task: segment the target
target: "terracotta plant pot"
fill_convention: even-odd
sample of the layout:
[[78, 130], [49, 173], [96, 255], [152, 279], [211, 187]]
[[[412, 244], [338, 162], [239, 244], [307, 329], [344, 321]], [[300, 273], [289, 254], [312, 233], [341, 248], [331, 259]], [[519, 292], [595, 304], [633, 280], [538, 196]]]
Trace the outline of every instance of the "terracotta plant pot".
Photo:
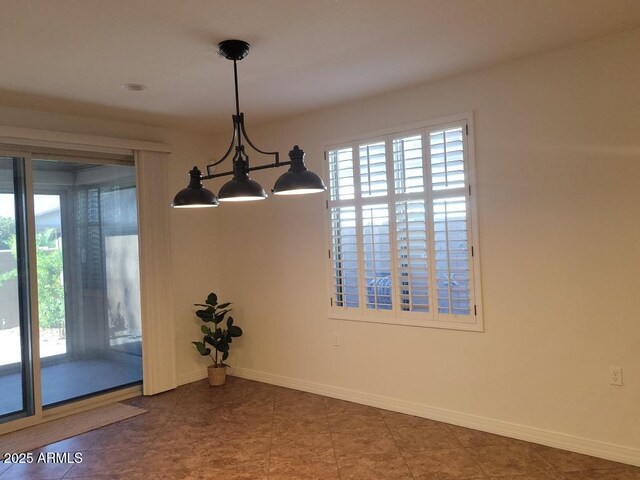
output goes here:
[[218, 367], [214, 366], [208, 366], [208, 374], [209, 382], [210, 386], [221, 386], [225, 384], [226, 378], [226, 366], [220, 366]]

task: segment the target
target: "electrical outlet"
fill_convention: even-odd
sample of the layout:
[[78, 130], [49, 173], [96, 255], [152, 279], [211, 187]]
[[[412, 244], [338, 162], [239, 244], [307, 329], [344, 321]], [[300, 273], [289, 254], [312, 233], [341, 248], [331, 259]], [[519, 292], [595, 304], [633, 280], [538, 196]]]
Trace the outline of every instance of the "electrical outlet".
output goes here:
[[622, 376], [622, 368], [620, 367], [611, 367], [610, 370], [610, 384], [613, 385], [621, 386], [623, 385]]

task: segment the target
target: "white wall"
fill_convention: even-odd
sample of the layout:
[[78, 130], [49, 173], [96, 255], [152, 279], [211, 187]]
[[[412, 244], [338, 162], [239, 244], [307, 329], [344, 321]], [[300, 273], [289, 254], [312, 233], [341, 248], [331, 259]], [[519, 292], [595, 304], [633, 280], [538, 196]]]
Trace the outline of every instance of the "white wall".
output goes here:
[[[257, 204], [223, 206], [210, 214], [219, 227], [217, 236], [222, 295], [236, 304], [236, 321], [246, 330], [229, 359], [238, 374], [432, 415], [495, 431], [640, 464], [640, 280], [640, 224], [638, 210], [640, 163], [640, 30], [496, 67], [250, 129], [253, 140], [263, 148], [287, 152], [295, 141], [306, 151], [309, 168], [322, 172], [322, 148], [326, 141], [460, 112], [474, 110], [485, 334], [330, 320], [327, 315], [326, 256], [323, 195], [304, 198], [273, 198]], [[624, 387], [609, 386], [609, 366], [624, 368]], [[253, 175], [267, 188], [280, 172], [264, 171]], [[333, 333], [340, 333], [341, 346], [333, 347]]]

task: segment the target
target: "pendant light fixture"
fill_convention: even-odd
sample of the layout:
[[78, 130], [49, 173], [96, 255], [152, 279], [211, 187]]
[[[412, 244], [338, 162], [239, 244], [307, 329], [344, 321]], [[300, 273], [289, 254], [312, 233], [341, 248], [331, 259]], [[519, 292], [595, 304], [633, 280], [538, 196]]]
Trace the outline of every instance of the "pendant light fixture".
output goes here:
[[[307, 169], [304, 163], [304, 152], [296, 145], [289, 153], [290, 161], [280, 162], [278, 152], [270, 152], [261, 150], [254, 145], [247, 135], [244, 123], [244, 114], [240, 112], [238, 86], [237, 62], [248, 55], [250, 47], [247, 42], [240, 40], [225, 40], [218, 45], [220, 55], [233, 61], [234, 69], [235, 101], [236, 113], [232, 115], [233, 131], [231, 142], [227, 151], [221, 159], [206, 166], [207, 174], [203, 175], [196, 165], [189, 173], [190, 181], [188, 186], [176, 194], [171, 207], [179, 208], [217, 207], [220, 202], [241, 202], [263, 200], [267, 198], [267, 194], [261, 185], [250, 178], [249, 172], [263, 169], [290, 166], [289, 171], [280, 176], [276, 182], [272, 191], [276, 195], [292, 195], [322, 192], [326, 190], [326, 186], [320, 177]], [[245, 143], [258, 153], [274, 157], [274, 163], [250, 167], [249, 158], [245, 151]], [[222, 186], [217, 196], [203, 186], [202, 180], [232, 175], [234, 177]], [[229, 158], [232, 157], [232, 170], [221, 173], [212, 173], [212, 169]]]

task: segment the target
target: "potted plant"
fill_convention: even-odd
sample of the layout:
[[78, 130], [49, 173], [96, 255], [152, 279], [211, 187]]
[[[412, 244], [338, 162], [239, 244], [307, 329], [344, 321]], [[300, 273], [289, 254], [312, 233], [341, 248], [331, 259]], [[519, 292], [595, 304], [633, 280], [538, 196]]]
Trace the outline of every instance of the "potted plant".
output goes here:
[[[226, 378], [226, 367], [229, 366], [225, 362], [229, 355], [230, 344], [233, 338], [240, 337], [243, 333], [242, 329], [235, 325], [232, 317], [226, 315], [231, 311], [229, 307], [231, 303], [218, 304], [216, 293], [210, 293], [205, 301], [205, 304], [194, 304], [204, 309], [196, 310], [196, 314], [205, 324], [200, 327], [204, 336], [202, 341], [191, 342], [196, 348], [200, 355], [211, 357], [213, 364], [208, 367], [209, 382], [211, 386], [217, 386], [224, 385]], [[216, 355], [211, 355], [214, 350]]]

